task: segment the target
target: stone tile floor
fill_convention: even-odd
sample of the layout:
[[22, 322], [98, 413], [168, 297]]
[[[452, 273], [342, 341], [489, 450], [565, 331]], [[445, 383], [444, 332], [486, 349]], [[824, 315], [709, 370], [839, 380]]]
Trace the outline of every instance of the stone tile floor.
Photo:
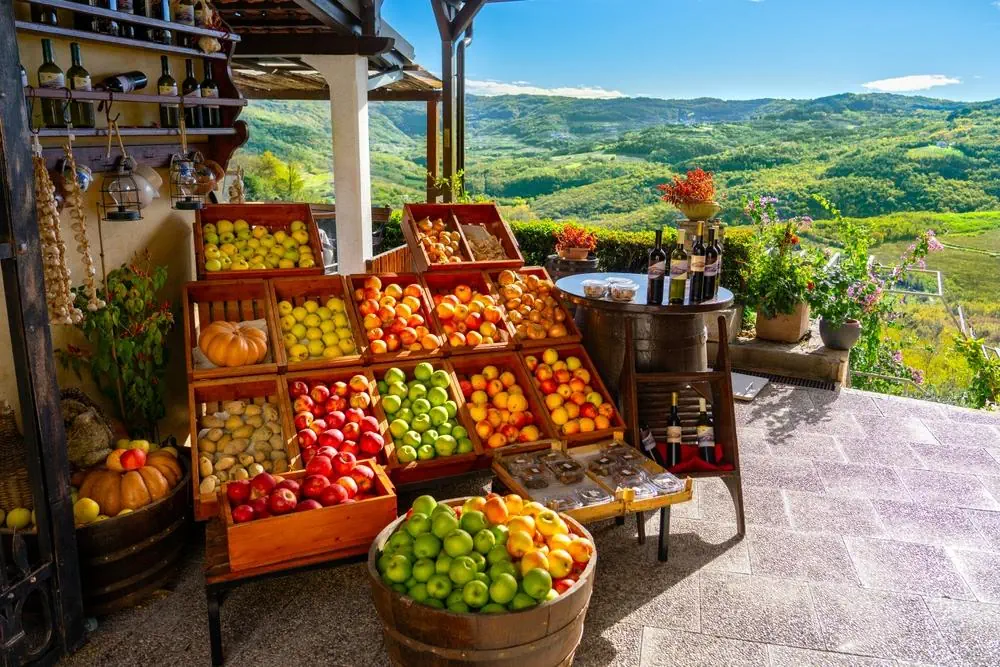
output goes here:
[[[697, 482], [694, 500], [673, 510], [669, 563], [656, 561], [657, 517], [648, 517], [646, 545], [636, 545], [636, 523], [591, 525], [597, 544], [600, 564], [576, 666], [748, 666], [1000, 665], [1000, 416], [851, 391], [833, 393], [772, 384], [754, 403], [738, 405], [748, 535], [737, 540], [733, 507], [726, 489], [714, 479]], [[232, 593], [222, 609], [222, 625], [228, 665], [387, 665], [362, 564], [249, 584]], [[199, 550], [194, 547], [174, 588], [135, 609], [103, 620], [85, 647], [64, 663], [68, 665], [200, 665], [210, 663]], [[486, 477], [444, 492], [458, 496], [483, 489], [490, 481]]]

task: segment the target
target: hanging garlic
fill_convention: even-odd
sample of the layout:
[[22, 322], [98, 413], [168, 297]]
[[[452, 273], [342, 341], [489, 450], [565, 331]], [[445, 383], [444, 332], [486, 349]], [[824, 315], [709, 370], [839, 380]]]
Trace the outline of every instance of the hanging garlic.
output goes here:
[[237, 167], [236, 175], [228, 189], [229, 203], [234, 204], [243, 204], [246, 202], [245, 195], [245, 187], [243, 179], [244, 171], [242, 167]]
[[87, 235], [83, 196], [77, 176], [77, 167], [70, 144], [65, 144], [64, 149], [66, 162], [65, 169], [70, 172], [71, 178], [65, 179], [66, 201], [72, 222], [71, 226], [77, 245], [77, 250], [81, 256], [85, 271], [83, 291], [87, 298], [87, 309], [93, 313], [106, 305], [97, 295], [96, 270], [90, 250], [89, 241]]
[[70, 272], [65, 259], [65, 248], [59, 227], [59, 218], [55, 198], [55, 189], [47, 171], [44, 159], [38, 150], [33, 158], [35, 184], [36, 212], [40, 235], [47, 304], [51, 323], [68, 325], [82, 322], [83, 312], [74, 305], [74, 295], [70, 289], [71, 281]]

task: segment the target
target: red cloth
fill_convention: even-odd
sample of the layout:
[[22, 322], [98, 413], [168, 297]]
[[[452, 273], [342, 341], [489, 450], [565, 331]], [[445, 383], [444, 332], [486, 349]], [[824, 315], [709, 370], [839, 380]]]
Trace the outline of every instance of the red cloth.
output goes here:
[[[701, 459], [699, 455], [699, 446], [686, 444], [681, 446], [681, 463], [667, 469], [672, 473], [677, 474], [681, 473], [698, 472], [730, 471], [734, 470], [734, 465], [720, 461], [723, 455], [722, 445], [716, 444], [715, 450], [715, 459], [720, 462], [714, 465]], [[657, 446], [664, 461], [668, 459], [667, 444], [658, 442]]]

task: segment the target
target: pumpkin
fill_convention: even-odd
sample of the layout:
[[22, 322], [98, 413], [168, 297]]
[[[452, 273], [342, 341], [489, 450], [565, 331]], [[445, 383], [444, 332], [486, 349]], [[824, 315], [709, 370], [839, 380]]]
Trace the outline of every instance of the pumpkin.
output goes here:
[[136, 470], [126, 471], [115, 471], [102, 467], [92, 469], [86, 472], [79, 488], [79, 498], [91, 498], [99, 505], [101, 513], [110, 516], [115, 516], [124, 510], [134, 511], [163, 498], [177, 485], [183, 476], [179, 463], [171, 454], [164, 452], [154, 452], [148, 456], [146, 465]]
[[200, 334], [198, 344], [200, 349], [213, 364], [222, 367], [231, 367], [256, 364], [262, 362], [267, 353], [267, 334], [260, 329], [245, 324], [222, 321], [216, 321], [204, 328]]

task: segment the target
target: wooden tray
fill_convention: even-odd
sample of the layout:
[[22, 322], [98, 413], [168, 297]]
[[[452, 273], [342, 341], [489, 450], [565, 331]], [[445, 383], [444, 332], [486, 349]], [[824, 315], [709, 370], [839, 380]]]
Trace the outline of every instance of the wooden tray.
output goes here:
[[293, 470], [300, 466], [299, 454], [294, 431], [288, 431], [286, 427], [290, 419], [284, 414], [289, 404], [284, 382], [277, 375], [209, 380], [189, 384], [189, 417], [191, 440], [191, 475], [196, 520], [202, 521], [218, 515], [217, 498], [215, 494], [200, 494], [199, 450], [198, 446], [199, 420], [202, 415], [219, 411], [221, 402], [240, 399], [251, 400], [256, 404], [261, 405], [272, 397], [278, 410], [289, 464]]
[[325, 382], [328, 386], [338, 381], [346, 382], [357, 373], [368, 377], [370, 385], [369, 393], [372, 399], [368, 413], [375, 417], [379, 422], [379, 430], [385, 441], [385, 447], [377, 458], [378, 462], [384, 465], [387, 460], [387, 453], [392, 447], [392, 439], [388, 429], [388, 422], [380, 403], [381, 398], [377, 388], [375, 379], [370, 369], [359, 367], [340, 367], [332, 369], [317, 369], [290, 373], [284, 376], [285, 398], [288, 402], [282, 416], [285, 420], [284, 426], [286, 431], [293, 434], [297, 433], [294, 424], [294, 414], [291, 397], [288, 391], [292, 382], [304, 380], [307, 384], [320, 381]]
[[[580, 432], [568, 435], [563, 433], [561, 427], [552, 422], [547, 409], [544, 410], [544, 417], [548, 423], [552, 432], [560, 439], [573, 444], [577, 444], [609, 439], [617, 431], [624, 431], [626, 426], [603, 381], [583, 346], [578, 344], [553, 347], [558, 353], [560, 361], [569, 356], [574, 356], [581, 360], [581, 367], [586, 369], [590, 374], [591, 380], [589, 385], [603, 396], [604, 402], [610, 404], [614, 408], [609, 427], [588, 432]], [[541, 350], [534, 349], [520, 351], [519, 356], [527, 372], [530, 367], [525, 360], [529, 356], [534, 356], [541, 362]], [[544, 396], [532, 380], [532, 390], [535, 394], [538, 403], [544, 406]]]
[[[398, 351], [379, 354], [372, 353], [362, 324], [359, 328], [359, 336], [362, 341], [362, 355], [367, 363], [386, 363], [416, 359], [438, 358], [444, 356], [444, 344], [432, 351], [422, 349], [414, 351], [400, 348]], [[432, 315], [427, 293], [420, 280], [420, 276], [414, 273], [399, 273], [397, 274], [380, 274], [376, 276], [381, 280], [383, 288], [389, 284], [399, 284], [405, 286], [412, 284], [416, 285], [420, 291], [421, 308], [418, 312], [424, 319], [425, 325], [431, 333], [441, 337], [441, 331], [437, 329], [435, 321]], [[355, 297], [356, 290], [363, 289], [365, 279], [371, 276], [367, 274], [355, 274], [346, 277], [348, 291], [352, 298], [351, 302], [354, 309], [355, 319], [358, 323], [363, 323], [363, 316], [360, 311], [360, 304]]]
[[[404, 204], [402, 230], [413, 255], [418, 270], [422, 272], [452, 271], [465, 269], [492, 270], [520, 267], [524, 265], [524, 260], [513, 232], [503, 219], [496, 205], [492, 203], [481, 204]], [[468, 260], [460, 263], [432, 264], [417, 240], [415, 223], [425, 218], [446, 220], [451, 228], [460, 231], [460, 250]], [[461, 225], [479, 225], [498, 238], [507, 255], [507, 259], [490, 261], [476, 261]]]
[[[468, 375], [478, 373], [487, 365], [497, 366], [501, 371], [508, 370], [514, 374], [518, 385], [522, 388], [529, 405], [529, 409], [535, 416], [535, 422], [541, 434], [538, 440], [492, 448], [480, 438], [482, 449], [488, 455], [498, 452], [506, 454], [512, 451], [531, 451], [548, 447], [556, 437], [551, 424], [545, 417], [545, 406], [538, 401], [537, 393], [532, 389], [531, 379], [519, 356], [512, 352], [502, 352], [479, 355], [465, 355], [453, 357], [448, 361], [454, 380], [455, 385], [461, 394], [459, 374]], [[460, 405], [460, 410], [468, 422], [475, 425], [469, 410], [469, 403], [464, 399]]]
[[[321, 554], [370, 545], [382, 529], [397, 518], [397, 500], [394, 486], [380, 465], [372, 459], [361, 459], [358, 463], [367, 463], [374, 471], [377, 496], [352, 503], [270, 517], [239, 524], [233, 522], [230, 505], [224, 496], [224, 487], [219, 493], [220, 516], [224, 523], [227, 535], [230, 569], [234, 572]], [[300, 480], [306, 476], [305, 471], [295, 471], [281, 476], [287, 479]]]
[[[551, 347], [559, 345], [578, 342], [582, 340], [582, 335], [569, 311], [560, 302], [559, 306], [567, 316], [563, 322], [567, 330], [567, 336], [556, 338], [533, 339], [517, 334], [515, 325], [508, 319], [511, 329], [514, 333], [516, 343], [523, 348], [538, 348]], [[552, 280], [545, 267], [522, 267], [513, 270], [522, 275], [534, 275], [540, 278], [551, 281]], [[490, 270], [485, 273], [493, 284], [493, 288], [498, 294], [502, 292], [498, 281], [501, 270]]]
[[360, 323], [356, 320], [356, 312], [352, 305], [352, 298], [348, 291], [343, 277], [338, 274], [309, 277], [276, 278], [268, 281], [270, 304], [279, 333], [281, 316], [277, 305], [282, 301], [289, 301], [295, 306], [301, 305], [306, 301], [312, 299], [323, 305], [332, 297], [339, 297], [345, 301], [347, 316], [355, 344], [355, 352], [332, 359], [310, 359], [305, 361], [293, 362], [288, 360], [284, 342], [280, 343], [282, 364], [289, 372], [361, 365], [363, 342]]
[[[207, 205], [197, 211], [193, 229], [193, 236], [197, 280], [230, 280], [234, 278], [249, 279], [263, 279], [276, 277], [309, 276], [323, 275], [324, 271], [322, 247], [310, 205], [302, 203], [252, 203], [248, 204], [221, 204]], [[209, 272], [204, 269], [205, 261], [203, 247], [202, 226], [207, 223], [216, 223], [220, 220], [229, 220], [234, 222], [240, 219], [246, 220], [250, 225], [262, 225], [272, 231], [283, 230], [287, 231], [293, 221], [300, 220], [305, 223], [310, 245], [317, 263], [315, 267], [301, 268]]]
[[[183, 303], [185, 359], [188, 381], [195, 381], [228, 377], [275, 374], [283, 363], [283, 345], [280, 340], [280, 331], [272, 308], [267, 284], [262, 280], [241, 279], [236, 280], [201, 282], [190, 282], [185, 285], [182, 297]], [[211, 322], [220, 321], [238, 322], [260, 319], [266, 320], [270, 362], [234, 367], [222, 367], [207, 369], [195, 368], [193, 360], [193, 349], [197, 346], [202, 329]]]
[[[438, 330], [445, 339], [445, 350], [449, 355], [470, 354], [504, 351], [514, 348], [514, 331], [506, 317], [506, 312], [494, 285], [482, 271], [466, 271], [425, 273], [421, 276], [427, 295], [432, 317]], [[451, 293], [452, 289], [461, 284], [469, 285], [474, 292], [495, 297], [503, 314], [497, 326], [500, 340], [490, 344], [485, 343], [475, 346], [452, 346], [448, 340], [442, 321], [437, 314], [434, 299], [435, 294]]]
[[413, 368], [422, 361], [430, 361], [436, 370], [446, 370], [451, 378], [449, 389], [450, 396], [458, 404], [457, 421], [467, 430], [473, 445], [473, 452], [445, 457], [440, 457], [425, 461], [418, 460], [403, 464], [396, 457], [396, 442], [387, 439], [388, 471], [395, 484], [404, 484], [461, 474], [476, 469], [479, 457], [483, 454], [482, 444], [474, 431], [474, 426], [468, 419], [467, 412], [463, 411], [464, 401], [452, 368], [443, 360], [428, 360], [412, 359], [370, 366], [370, 370], [376, 380], [381, 380], [388, 368], [397, 367], [404, 371], [408, 378], [412, 377]]

